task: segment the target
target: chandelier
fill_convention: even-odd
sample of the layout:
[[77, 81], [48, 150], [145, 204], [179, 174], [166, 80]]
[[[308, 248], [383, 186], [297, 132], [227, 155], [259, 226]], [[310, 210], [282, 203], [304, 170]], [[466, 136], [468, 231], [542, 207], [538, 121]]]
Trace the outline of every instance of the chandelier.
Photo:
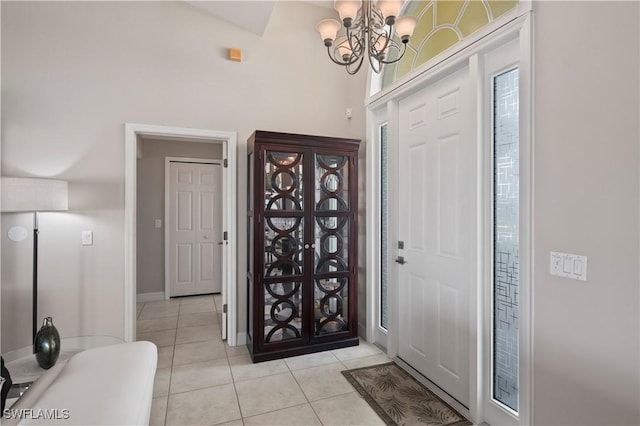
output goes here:
[[[352, 75], [358, 72], [362, 65], [366, 55], [372, 68], [376, 73], [380, 73], [384, 64], [389, 64], [399, 61], [404, 55], [408, 41], [414, 30], [417, 21], [415, 17], [398, 16], [403, 0], [335, 0], [334, 7], [340, 17], [342, 24], [334, 19], [324, 19], [315, 26], [327, 48], [329, 58], [336, 64], [344, 66], [347, 72]], [[341, 26], [344, 26], [346, 34], [336, 38]], [[400, 41], [392, 37], [394, 29]]]

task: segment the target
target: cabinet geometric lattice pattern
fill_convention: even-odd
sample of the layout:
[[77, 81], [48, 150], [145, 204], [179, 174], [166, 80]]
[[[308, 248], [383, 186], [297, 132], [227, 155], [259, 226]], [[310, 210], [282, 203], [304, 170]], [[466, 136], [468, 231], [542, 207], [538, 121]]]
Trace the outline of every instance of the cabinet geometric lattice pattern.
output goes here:
[[357, 162], [358, 140], [256, 131], [248, 141], [249, 198], [248, 203], [248, 346], [254, 362], [349, 346], [357, 345]]

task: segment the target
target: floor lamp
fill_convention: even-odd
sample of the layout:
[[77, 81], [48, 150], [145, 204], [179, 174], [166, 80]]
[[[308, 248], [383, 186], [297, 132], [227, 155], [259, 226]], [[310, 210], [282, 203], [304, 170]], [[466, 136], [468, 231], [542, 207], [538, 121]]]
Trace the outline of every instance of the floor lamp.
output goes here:
[[33, 212], [33, 261], [32, 318], [32, 343], [34, 342], [37, 331], [38, 317], [37, 303], [38, 293], [38, 212], [57, 211], [68, 211], [68, 185], [67, 181], [49, 179], [31, 178], [2, 177], [1, 212]]

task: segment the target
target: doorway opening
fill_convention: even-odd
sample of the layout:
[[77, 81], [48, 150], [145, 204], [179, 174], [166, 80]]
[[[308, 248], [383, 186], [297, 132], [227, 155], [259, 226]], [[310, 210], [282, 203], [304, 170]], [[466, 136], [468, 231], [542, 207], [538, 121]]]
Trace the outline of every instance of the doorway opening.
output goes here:
[[[236, 346], [237, 327], [236, 240], [236, 221], [237, 215], [236, 192], [236, 154], [237, 136], [235, 132], [229, 132], [201, 129], [181, 128], [128, 123], [125, 126], [125, 275], [124, 298], [124, 335], [127, 342], [136, 340], [137, 260], [137, 208], [138, 192], [137, 188], [138, 170], [137, 160], [141, 149], [141, 141], [153, 141], [157, 144], [167, 141], [172, 141], [178, 144], [200, 143], [218, 147], [223, 165], [222, 174], [222, 239], [223, 243], [220, 247], [222, 252], [221, 268], [222, 272], [221, 299], [223, 309], [221, 326], [223, 338], [227, 339], [229, 346]], [[161, 186], [165, 179], [161, 179]]]

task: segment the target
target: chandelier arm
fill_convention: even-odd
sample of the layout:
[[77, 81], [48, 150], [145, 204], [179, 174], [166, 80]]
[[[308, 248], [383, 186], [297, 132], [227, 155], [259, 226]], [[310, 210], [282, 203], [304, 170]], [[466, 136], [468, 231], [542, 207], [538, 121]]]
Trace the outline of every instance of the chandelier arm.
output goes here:
[[[364, 58], [362, 55], [359, 59], [359, 62], [355, 70], [351, 70], [349, 66], [346, 66], [346, 70], [349, 75], [353, 75], [357, 73], [360, 69], [364, 61], [363, 62]], [[358, 60], [356, 59], [353, 63], [354, 63]]]
[[[391, 37], [393, 26], [390, 26], [389, 34], [385, 31], [379, 32], [372, 30], [369, 48], [372, 53], [378, 58], [382, 54], [383, 54], [392, 42]], [[381, 49], [377, 49], [376, 46], [381, 37], [385, 37], [385, 41], [384, 45]]]
[[[364, 50], [363, 46], [365, 41], [363, 31], [367, 32], [366, 31], [366, 25], [365, 30], [361, 29], [354, 31], [349, 28], [346, 28], [346, 37], [348, 42], [349, 48], [353, 56], [355, 56], [357, 60], [363, 54]], [[361, 25], [361, 23], [356, 26], [358, 29]], [[358, 42], [354, 44], [354, 38]]]
[[354, 50], [352, 43], [352, 33], [349, 27], [347, 27], [346, 30], [346, 36], [349, 47], [349, 48], [353, 54]]
[[358, 59], [366, 53], [366, 43], [365, 36], [361, 34], [357, 35], [352, 35], [357, 43], [354, 44], [350, 38], [349, 40], [352, 54]]
[[345, 67], [353, 64], [357, 62], [359, 58], [354, 56], [352, 60], [346, 61], [347, 62], [337, 60], [333, 57], [335, 56], [331, 54], [331, 48], [329, 45], [327, 48], [327, 53], [332, 62], [333, 62], [338, 65], [345, 66]]
[[343, 66], [347, 65], [346, 63], [340, 62], [335, 59], [331, 53], [331, 46], [327, 46], [327, 52], [328, 56], [331, 60], [333, 62], [338, 65], [342, 65]]
[[[371, 67], [375, 73], [380, 73], [382, 68], [382, 61], [376, 56], [370, 54], [366, 56], [368, 56], [369, 62]], [[377, 66], [374, 62], [374, 58], [377, 62]]]
[[[403, 47], [402, 51], [398, 56], [396, 59], [388, 61], [382, 60], [380, 60], [381, 63], [386, 64], [392, 64], [397, 62], [401, 60], [403, 57], [406, 51], [407, 45], [406, 43], [403, 43]], [[394, 47], [398, 48], [397, 47], [397, 43], [394, 43]]]

